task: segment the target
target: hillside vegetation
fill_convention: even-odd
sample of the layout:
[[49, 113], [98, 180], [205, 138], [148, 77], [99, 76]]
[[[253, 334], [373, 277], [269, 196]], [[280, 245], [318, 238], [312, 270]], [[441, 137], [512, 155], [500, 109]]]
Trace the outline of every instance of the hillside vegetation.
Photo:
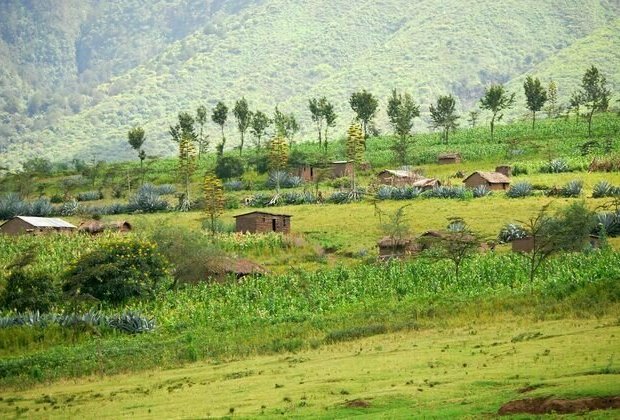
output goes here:
[[[170, 155], [175, 150], [166, 130], [182, 109], [193, 112], [200, 103], [210, 109], [219, 99], [231, 104], [244, 95], [252, 108], [271, 113], [275, 105], [298, 116], [305, 139], [312, 135], [307, 102], [310, 97], [325, 95], [335, 104], [338, 118], [334, 133], [341, 133], [352, 117], [347, 98], [356, 89], [367, 88], [381, 99], [377, 128], [386, 130], [385, 99], [392, 88], [407, 89], [422, 106], [422, 118], [416, 122], [416, 130], [427, 130], [427, 107], [439, 94], [454, 93], [462, 113], [475, 106], [485, 86], [493, 82], [508, 83], [513, 91], [521, 92], [520, 77], [529, 72], [539, 73], [545, 83], [551, 77], [558, 80], [560, 99], [565, 103], [589, 64], [598, 64], [615, 92], [620, 84], [619, 62], [614, 46], [618, 44], [618, 3], [610, 1], [565, 2], [507, 1], [499, 3], [425, 0], [413, 4], [404, 0], [349, 2], [269, 0], [262, 1], [150, 2], [148, 7], [137, 1], [73, 4], [69, 0], [52, 7], [17, 1], [3, 3], [3, 16], [11, 16], [0, 23], [0, 56], [9, 64], [1, 70], [0, 129], [0, 151], [6, 164], [13, 166], [28, 157], [42, 154], [55, 160], [69, 160], [75, 156], [114, 159], [129, 157], [131, 151], [124, 141], [129, 126], [144, 125], [148, 135], [147, 152], [152, 155]], [[227, 133], [232, 147], [238, 138], [229, 119]], [[512, 116], [521, 115], [526, 109], [521, 101]], [[215, 124], [207, 124], [213, 138], [217, 133]]]

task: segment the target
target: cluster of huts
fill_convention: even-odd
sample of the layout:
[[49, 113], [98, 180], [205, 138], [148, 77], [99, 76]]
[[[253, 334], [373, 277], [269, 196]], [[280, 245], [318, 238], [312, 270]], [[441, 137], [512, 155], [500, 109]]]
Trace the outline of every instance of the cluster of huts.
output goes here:
[[[125, 221], [106, 223], [96, 220], [86, 221], [77, 226], [58, 218], [52, 218], [17, 216], [0, 225], [0, 232], [8, 235], [81, 232], [94, 235], [107, 231], [126, 232], [132, 230], [132, 225]], [[287, 234], [291, 232], [291, 215], [257, 211], [252, 211], [235, 216], [235, 231], [246, 233], [262, 233], [275, 232]], [[437, 231], [428, 231], [414, 239], [410, 238], [397, 240], [390, 238], [384, 238], [378, 242], [379, 256], [384, 259], [416, 254], [424, 250], [433, 238], [440, 239], [444, 233]], [[441, 182], [434, 178], [427, 178], [413, 171], [402, 169], [385, 169], [377, 174], [378, 184], [398, 187], [411, 186], [426, 190], [441, 186]], [[483, 185], [492, 190], [505, 190], [509, 188], [511, 172], [509, 166], [498, 166], [494, 172], [476, 171], [462, 180], [466, 187], [473, 188]], [[315, 181], [318, 176], [333, 178], [350, 176], [353, 170], [353, 161], [333, 161], [326, 167], [320, 167], [307, 164], [299, 166], [295, 174], [308, 182]], [[224, 262], [220, 271], [222, 275], [234, 274], [239, 277], [251, 274], [265, 274], [265, 269], [248, 260], [238, 259]], [[453, 164], [461, 162], [461, 156], [456, 153], [446, 153], [438, 156], [438, 164]], [[527, 239], [513, 242], [513, 251], [527, 251], [531, 249]]]

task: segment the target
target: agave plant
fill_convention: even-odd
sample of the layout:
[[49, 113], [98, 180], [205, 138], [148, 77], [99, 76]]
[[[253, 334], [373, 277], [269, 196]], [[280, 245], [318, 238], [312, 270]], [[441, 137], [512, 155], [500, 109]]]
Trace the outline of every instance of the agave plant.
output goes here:
[[387, 200], [392, 198], [392, 194], [395, 189], [394, 187], [387, 185], [381, 185], [378, 189], [376, 194], [376, 198], [380, 200]]
[[555, 173], [570, 172], [570, 168], [568, 162], [564, 159], [560, 158], [558, 159], [554, 159], [542, 165], [539, 172], [548, 173]]
[[58, 212], [61, 216], [72, 216], [78, 213], [79, 207], [79, 203], [74, 199], [69, 201], [65, 202], [59, 207]]
[[29, 214], [33, 216], [43, 217], [47, 217], [53, 213], [54, 209], [52, 205], [48, 199], [44, 198], [39, 198], [30, 205], [30, 209]]
[[528, 182], [520, 182], [515, 184], [506, 192], [506, 196], [510, 198], [519, 198], [526, 197], [532, 195], [532, 185]]
[[138, 313], [129, 311], [120, 315], [113, 316], [108, 319], [108, 325], [112, 327], [128, 333], [135, 334], [153, 331], [156, 325], [154, 319], [147, 318]]
[[224, 182], [223, 186], [226, 191], [240, 191], [244, 189], [245, 189], [245, 185], [242, 181], [238, 180], [231, 180]]
[[600, 234], [603, 230], [607, 236], [614, 237], [620, 235], [620, 219], [617, 213], [604, 212], [602, 213], [597, 213], [596, 218], [597, 224], [596, 233]]
[[479, 185], [472, 189], [473, 197], [476, 198], [484, 197], [492, 194], [492, 191], [485, 185]]
[[500, 231], [498, 235], [498, 241], [505, 243], [510, 242], [516, 239], [520, 239], [526, 237], [527, 233], [525, 229], [520, 225], [515, 223], [509, 223], [504, 225]]
[[578, 197], [581, 193], [583, 185], [583, 182], [579, 180], [573, 180], [569, 182], [560, 190], [560, 194], [564, 197]]
[[592, 195], [593, 198], [600, 198], [612, 196], [617, 194], [619, 189], [610, 184], [608, 181], [602, 180], [595, 184]]

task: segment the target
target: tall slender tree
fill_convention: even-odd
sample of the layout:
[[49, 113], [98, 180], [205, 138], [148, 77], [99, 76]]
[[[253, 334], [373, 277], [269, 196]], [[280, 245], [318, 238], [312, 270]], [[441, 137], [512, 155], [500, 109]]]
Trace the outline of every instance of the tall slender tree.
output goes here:
[[349, 99], [349, 103], [352, 109], [356, 114], [356, 119], [361, 122], [363, 131], [364, 139], [368, 139], [368, 126], [375, 116], [378, 109], [378, 99], [371, 94], [373, 93], [367, 92], [364, 88], [364, 90], [353, 93]]
[[288, 160], [289, 148], [284, 136], [278, 135], [273, 138], [269, 144], [268, 155], [268, 165], [270, 172], [274, 173], [276, 182], [276, 193], [269, 203], [271, 205], [277, 204], [280, 198], [280, 176], [278, 176], [278, 172], [282, 172], [286, 168]]
[[216, 105], [213, 110], [211, 117], [213, 122], [220, 126], [222, 138], [221, 144], [218, 147], [218, 155], [222, 155], [226, 140], [224, 131], [224, 127], [226, 123], [228, 115], [228, 107], [224, 103], [220, 101]]
[[251, 134], [255, 137], [256, 141], [256, 145], [257, 149], [261, 149], [261, 141], [262, 137], [266, 135], [266, 131], [272, 122], [267, 115], [260, 111], [256, 111], [253, 115], [251, 125]]
[[204, 132], [204, 126], [207, 120], [207, 108], [203, 105], [201, 105], [197, 108], [195, 120], [199, 127], [199, 130], [197, 138], [198, 146], [198, 160], [200, 160], [203, 153], [207, 151], [208, 145], [208, 136]]
[[237, 127], [239, 131], [240, 135], [240, 142], [239, 151], [241, 156], [243, 150], [245, 134], [251, 124], [252, 120], [252, 113], [249, 109], [247, 101], [243, 96], [241, 99], [236, 102], [233, 109], [233, 113], [237, 122]]
[[137, 153], [140, 160], [140, 164], [141, 184], [145, 183], [144, 182], [144, 172], [143, 163], [146, 157], [146, 154], [142, 147], [145, 141], [145, 132], [142, 127], [136, 126], [129, 130], [128, 135], [128, 141], [130, 145]]
[[394, 89], [390, 98], [389, 97], [387, 112], [389, 120], [397, 137], [395, 142], [392, 148], [401, 164], [405, 166], [407, 159], [408, 151], [410, 144], [411, 131], [413, 127], [413, 119], [420, 116], [419, 106], [416, 105], [409, 93], [399, 93]]
[[532, 112], [532, 129], [535, 129], [536, 112], [540, 111], [543, 107], [547, 100], [547, 92], [542, 86], [539, 79], [528, 75], [524, 83], [524, 92], [525, 92], [527, 108]]
[[557, 117], [559, 109], [558, 108], [558, 90], [557, 83], [553, 80], [551, 80], [548, 86], [547, 90], [548, 104], [545, 108], [546, 113], [548, 118], [553, 118]]
[[210, 229], [213, 234], [216, 230], [216, 222], [223, 211], [225, 202], [224, 191], [222, 182], [219, 178], [212, 174], [206, 174], [203, 182], [203, 186], [205, 201], [205, 211], [209, 217], [210, 221]]
[[179, 143], [184, 135], [187, 136], [192, 137], [192, 141], [196, 141], [196, 136], [194, 127], [195, 121], [193, 117], [189, 113], [185, 112], [178, 113], [178, 123], [174, 126], [170, 126], [169, 132], [174, 142]]
[[193, 138], [190, 136], [185, 134], [181, 136], [179, 144], [179, 175], [184, 187], [184, 193], [181, 199], [179, 210], [182, 211], [189, 211], [191, 207], [190, 190], [191, 178], [196, 168], [196, 161], [197, 153]]
[[318, 139], [318, 145], [320, 149], [322, 145], [322, 138], [323, 126], [325, 118], [324, 115], [321, 101], [326, 100], [325, 96], [321, 99], [315, 98], [311, 98], [309, 101], [308, 106], [311, 114], [311, 118], [315, 125], [317, 131]]
[[503, 117], [502, 111], [511, 108], [515, 100], [515, 93], [510, 94], [506, 91], [503, 85], [494, 84], [485, 90], [485, 94], [480, 101], [480, 106], [482, 109], [489, 110], [492, 114], [492, 118], [490, 122], [491, 136], [491, 141], [494, 141], [494, 130], [496, 121], [500, 121]]
[[581, 89], [573, 94], [571, 101], [572, 107], [584, 106], [588, 111], [586, 115], [588, 123], [588, 136], [592, 136], [592, 120], [595, 112], [602, 112], [606, 111], [609, 105], [609, 99], [611, 95], [611, 91], [606, 87], [607, 83], [605, 76], [600, 73], [597, 67], [592, 65], [585, 73], [582, 79]]
[[324, 148], [327, 153], [328, 146], [328, 130], [336, 125], [337, 114], [335, 113], [333, 104], [326, 102], [323, 108], [323, 113], [325, 120], [324, 144]]
[[356, 122], [350, 126], [347, 132], [346, 151], [347, 160], [352, 162], [351, 179], [351, 184], [350, 199], [354, 201], [359, 199], [359, 193], [356, 184], [356, 167], [362, 162], [364, 153], [364, 138], [362, 128], [360, 124]]
[[457, 120], [461, 117], [455, 113], [455, 99], [451, 94], [446, 96], [440, 96], [437, 101], [436, 105], [430, 104], [430, 112], [432, 124], [431, 125], [433, 129], [441, 128], [442, 132], [441, 137], [445, 144], [448, 144], [449, 131], [455, 131], [458, 125]]

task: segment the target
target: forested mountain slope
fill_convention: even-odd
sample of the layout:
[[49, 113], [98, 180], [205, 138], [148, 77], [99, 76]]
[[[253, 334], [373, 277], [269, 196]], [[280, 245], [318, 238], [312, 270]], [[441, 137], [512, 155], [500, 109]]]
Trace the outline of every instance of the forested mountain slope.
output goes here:
[[[407, 89], [421, 105], [424, 118], [429, 104], [440, 94], [454, 93], [463, 112], [473, 107], [488, 83], [501, 82], [520, 92], [520, 78], [529, 71], [559, 81], [561, 99], [568, 97], [588, 65], [596, 63], [616, 90], [620, 85], [620, 61], [616, 52], [620, 33], [620, 6], [616, 1], [508, 0], [503, 2], [446, 0], [395, 0], [373, 1], [315, 0], [209, 1], [187, 0], [165, 1], [59, 1], [43, 7], [38, 1], [0, 1], [0, 59], [8, 64], [0, 68], [0, 151], [11, 165], [37, 153], [53, 159], [70, 159], [75, 156], [112, 159], [126, 157], [132, 152], [125, 142], [126, 130], [136, 123], [146, 127], [148, 154], [171, 154], [175, 149], [166, 130], [181, 109], [193, 112], [200, 103], [210, 108], [220, 99], [232, 106], [235, 100], [245, 95], [252, 108], [271, 113], [274, 106], [296, 114], [305, 132], [312, 133], [306, 103], [311, 96], [327, 96], [339, 113], [337, 130], [341, 130], [353, 116], [348, 106], [348, 95], [364, 87], [382, 98], [378, 127], [385, 129], [384, 102], [391, 88]], [[237, 138], [230, 115], [227, 135], [231, 145]], [[426, 129], [426, 121], [419, 119], [417, 129]], [[209, 124], [214, 137], [217, 133], [215, 124]], [[514, 114], [525, 112], [521, 104]]]

